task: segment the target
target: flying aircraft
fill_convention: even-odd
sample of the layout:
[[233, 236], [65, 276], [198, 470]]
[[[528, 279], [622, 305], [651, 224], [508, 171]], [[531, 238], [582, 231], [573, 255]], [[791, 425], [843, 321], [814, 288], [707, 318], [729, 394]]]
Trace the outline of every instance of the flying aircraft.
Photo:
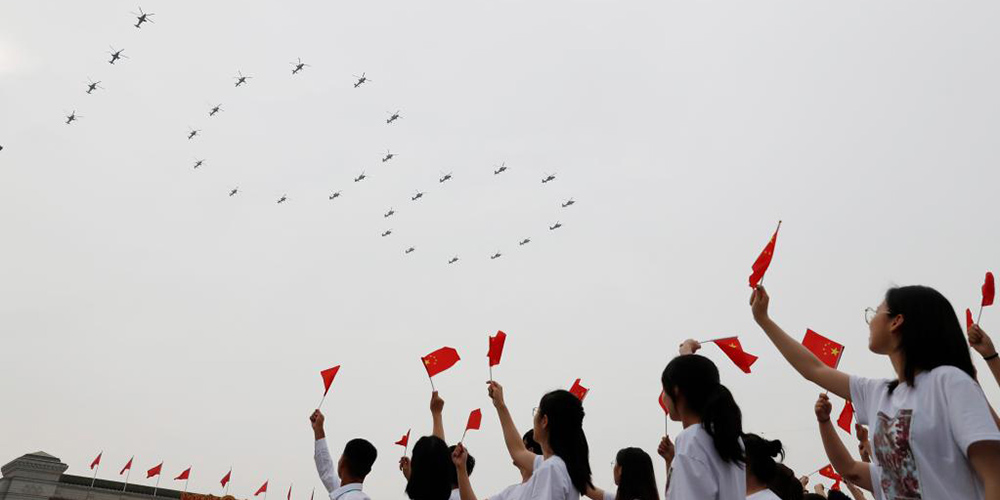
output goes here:
[[453, 264], [459, 260], [458, 256], [453, 256], [448, 262], [448, 264]]
[[301, 61], [301, 58], [298, 58], [298, 62], [296, 63], [290, 63], [295, 67], [292, 71], [292, 75], [294, 75], [303, 70], [304, 67], [308, 67], [311, 65], [306, 64]]
[[387, 218], [395, 214], [394, 210], [391, 208], [390, 207], [389, 211], [384, 214], [384, 218]]
[[398, 109], [395, 113], [389, 113], [392, 115], [387, 119], [386, 124], [390, 124], [392, 123], [400, 118], [400, 113]]
[[572, 198], [561, 204], [562, 207], [565, 208], [573, 205], [574, 203], [575, 205], [575, 202]]
[[222, 111], [221, 104], [215, 106], [210, 110], [209, 115], [210, 117], [213, 116], [219, 112]]
[[415, 201], [423, 197], [425, 193], [417, 191], [413, 197], [410, 198], [412, 199], [410, 200]]
[[359, 182], [365, 179], [366, 179], [366, 175], [364, 171], [358, 176], [359, 177], [354, 178], [354, 182]]
[[87, 94], [91, 94], [94, 90], [98, 89], [102, 89], [104, 88], [99, 85], [101, 81], [94, 82], [88, 79], [89, 83], [88, 84], [88, 88], [86, 92]]
[[452, 179], [452, 173], [450, 172], [446, 174], [439, 179], [439, 183], [443, 183], [451, 179]]
[[329, 195], [329, 200], [333, 200], [341, 196], [341, 191], [336, 191]]
[[504, 161], [498, 169], [494, 170], [494, 175], [497, 175], [506, 171], [508, 169], [507, 168]]
[[200, 130], [191, 129], [189, 126], [189, 130], [188, 139], [190, 140], [194, 138], [200, 131]]
[[555, 180], [555, 175], [549, 174], [547, 174], [541, 181], [543, 184]]
[[396, 155], [387, 150], [387, 151], [386, 155], [382, 158], [382, 162], [384, 163], [389, 161], [395, 157]]
[[150, 13], [144, 13], [139, 6], [139, 13], [132, 12], [130, 13], [137, 16], [137, 22], [134, 26], [140, 29], [142, 24], [147, 22], [149, 23], [153, 23], [152, 19], [149, 18], [156, 14]]
[[352, 75], [356, 78], [358, 78], [357, 82], [354, 84], [354, 88], [358, 88], [359, 87], [363, 84], [371, 80], [366, 77], [364, 72], [360, 77], [356, 75]]
[[238, 71], [238, 76], [233, 78], [236, 80], [235, 87], [238, 87], [243, 84], [247, 83], [247, 79], [251, 79], [254, 77], [246, 76], [242, 75], [241, 71]]
[[383, 237], [385, 237], [392, 234], [392, 229], [384, 231], [381, 235]]
[[82, 116], [78, 117], [75, 113], [75, 109], [70, 115], [66, 116], [66, 124], [70, 124], [74, 121], [82, 117]]
[[494, 260], [501, 257], [502, 254], [498, 251], [495, 254], [491, 255], [490, 259], [493, 260]]
[[416, 250], [415, 249], [414, 247], [408, 247], [410, 248], [406, 249], [404, 253], [407, 254], [411, 253]]
[[116, 50], [111, 45], [111, 51], [107, 52], [111, 55], [111, 59], [109, 60], [109, 64], [113, 64], [120, 59], [129, 57], [122, 54], [125, 49]]
[[280, 204], [286, 201], [287, 199], [286, 195], [282, 195], [277, 201], [278, 204]]
[[530, 238], [525, 238], [519, 242], [519, 246], [522, 246], [531, 242]]
[[554, 225], [549, 227], [550, 230], [554, 230], [559, 228], [563, 226], [560, 224], [562, 223], [558, 222]]
[[231, 197], [237, 194], [238, 190], [238, 186], [237, 188], [233, 188], [229, 193], [230, 198]]
[[196, 159], [194, 165], [194, 169], [198, 169], [204, 162], [204, 160], [198, 159]]

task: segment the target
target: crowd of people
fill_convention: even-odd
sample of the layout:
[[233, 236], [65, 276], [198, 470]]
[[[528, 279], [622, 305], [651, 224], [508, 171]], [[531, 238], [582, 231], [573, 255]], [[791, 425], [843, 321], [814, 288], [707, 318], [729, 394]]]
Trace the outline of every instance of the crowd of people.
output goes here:
[[[936, 290], [921, 285], [890, 288], [879, 307], [865, 312], [870, 331], [869, 350], [888, 358], [895, 376], [883, 380], [853, 376], [824, 364], [809, 350], [782, 330], [768, 314], [769, 297], [762, 285], [752, 292], [750, 306], [754, 319], [787, 362], [804, 378], [853, 403], [856, 412], [860, 459], [856, 459], [841, 440], [830, 419], [831, 405], [828, 394], [820, 394], [815, 406], [819, 434], [832, 467], [844, 480], [845, 487], [855, 500], [866, 498], [864, 489], [880, 500], [1000, 500], [1000, 421], [979, 384], [969, 347], [985, 359], [995, 379], [1000, 383], [1000, 360], [990, 337], [976, 324], [969, 324], [965, 333], [950, 302]], [[444, 403], [435, 391], [432, 397], [433, 434], [420, 438], [398, 465], [407, 482], [405, 493], [410, 500], [579, 500], [583, 495], [593, 500], [660, 500], [653, 457], [638, 448], [623, 448], [617, 454], [614, 469], [615, 491], [593, 485], [582, 400], [565, 390], [544, 393], [533, 413], [532, 429], [521, 435], [506, 407], [502, 385], [492, 380], [486, 389], [499, 418], [507, 451], [523, 480], [499, 492], [478, 492], [471, 478], [476, 461], [462, 444], [447, 445], [440, 416]], [[722, 381], [714, 362], [696, 353], [701, 344], [689, 339], [662, 371], [663, 404], [671, 419], [682, 423], [683, 429], [673, 438], [663, 436], [656, 450], [667, 472], [663, 500], [804, 500], [850, 498], [841, 490], [807, 489], [808, 475], [800, 477], [783, 463], [783, 444], [743, 430], [741, 409]], [[363, 439], [349, 440], [335, 466], [325, 439], [323, 414], [317, 409], [310, 418], [314, 432], [316, 468], [332, 500], [368, 500], [361, 487], [377, 456], [375, 446]]]

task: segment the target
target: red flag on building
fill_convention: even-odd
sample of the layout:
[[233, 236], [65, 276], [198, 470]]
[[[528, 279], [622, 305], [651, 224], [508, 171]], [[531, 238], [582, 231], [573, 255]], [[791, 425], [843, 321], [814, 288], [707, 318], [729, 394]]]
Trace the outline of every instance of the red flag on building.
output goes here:
[[411, 430], [407, 430], [409, 431], [398, 441], [394, 444], [406, 447], [408, 446], [408, 442]]
[[325, 390], [324, 391], [324, 398], [331, 386], [334, 379], [340, 368], [340, 364], [331, 368], [321, 371], [321, 376], [323, 380]]
[[129, 460], [121, 470], [120, 475], [124, 474], [126, 471], [130, 471], [133, 462], [134, 456], [129, 459]]
[[744, 351], [737, 337], [724, 338], [711, 340], [714, 343], [727, 355], [736, 366], [746, 373], [751, 373], [750, 367], [754, 364], [758, 357]]
[[254, 494], [255, 497], [262, 493], [267, 493], [268, 481], [266, 481], [263, 484]]
[[582, 402], [590, 390], [580, 384], [581, 379], [577, 378], [569, 390], [570, 394], [571, 393], [578, 398]]
[[506, 334], [502, 331], [498, 331], [496, 335], [489, 337], [489, 349], [488, 354], [489, 362], [489, 366], [495, 366], [500, 364], [501, 358], [506, 337]]
[[837, 368], [839, 361], [844, 349], [843, 345], [829, 339], [807, 328], [806, 334], [802, 342], [803, 345], [825, 364], [832, 368]]
[[852, 422], [854, 413], [854, 409], [851, 400], [845, 400], [845, 405], [837, 421], [838, 426], [845, 430], [850, 435], [852, 431]]
[[973, 316], [970, 309], [966, 308], [966, 320], [967, 330], [971, 328], [972, 327], [974, 323]]
[[102, 450], [91, 463], [90, 465], [90, 469], [92, 470], [96, 467], [100, 465], [101, 459], [103, 454]]
[[190, 475], [191, 468], [190, 467], [184, 471], [174, 478], [174, 480], [188, 480]]
[[231, 479], [231, 475], [232, 469], [230, 469], [225, 476], [221, 479], [220, 483], [222, 487], [225, 487], [230, 480]]
[[147, 471], [147, 479], [156, 476], [160, 475], [160, 474], [162, 470], [163, 462], [160, 463], [160, 464], [152, 468]]
[[454, 348], [448, 347], [443, 347], [421, 358], [429, 376], [432, 377], [442, 372], [455, 365], [460, 359], [458, 352]]
[[661, 393], [658, 399], [659, 404], [663, 410], [665, 414], [669, 414], [668, 408], [667, 407], [665, 403], [665, 393], [661, 389]]
[[471, 430], [476, 430], [480, 429], [481, 422], [482, 418], [482, 414], [480, 409], [476, 409], [471, 412], [467, 424], [466, 431]]
[[842, 480], [842, 476], [835, 471], [832, 465], [827, 465], [818, 471], [820, 475], [839, 482]]
[[756, 288], [766, 272], [771, 262], [775, 248], [776, 240], [778, 233], [780, 229], [781, 221], [779, 221], [778, 226], [768, 243], [755, 261], [752, 266], [752, 272], [749, 278], [749, 287]]
[[995, 293], [995, 286], [993, 272], [986, 272], [985, 279], [982, 289], [982, 298], [981, 307], [989, 306], [994, 303]]

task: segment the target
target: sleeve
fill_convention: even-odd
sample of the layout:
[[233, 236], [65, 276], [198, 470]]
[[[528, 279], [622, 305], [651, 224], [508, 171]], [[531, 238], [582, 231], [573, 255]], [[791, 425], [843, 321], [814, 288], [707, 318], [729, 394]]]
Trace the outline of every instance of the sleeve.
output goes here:
[[676, 455], [673, 460], [669, 487], [667, 491], [667, 500], [709, 499], [716, 498], [718, 487], [707, 465], [685, 455]]
[[616, 496], [616, 492], [613, 492], [609, 490], [605, 490], [604, 495], [604, 500], [615, 500]]
[[540, 455], [536, 455], [535, 460], [534, 458], [532, 470], [536, 470], [541, 466], [544, 461], [543, 457]]
[[328, 492], [332, 492], [340, 487], [340, 481], [334, 469], [334, 466], [325, 438], [315, 441], [315, 450], [314, 457], [317, 471], [322, 483]]
[[554, 467], [545, 467], [547, 468], [536, 469], [532, 477], [533, 484], [531, 490], [526, 498], [530, 498], [533, 500], [561, 500], [569, 498], [569, 493], [561, 483], [556, 476], [556, 472]]
[[852, 404], [855, 410], [855, 415], [858, 423], [866, 426], [870, 425], [868, 419], [871, 414], [871, 405], [875, 404], [875, 393], [880, 387], [886, 384], [886, 380], [876, 379], [853, 376], [850, 376], [850, 391]]
[[957, 369], [942, 372], [940, 397], [944, 398], [944, 407], [948, 414], [948, 423], [952, 436], [964, 455], [968, 457], [968, 449], [972, 444], [982, 441], [1000, 441], [1000, 431], [997, 427], [982, 389], [974, 379]]

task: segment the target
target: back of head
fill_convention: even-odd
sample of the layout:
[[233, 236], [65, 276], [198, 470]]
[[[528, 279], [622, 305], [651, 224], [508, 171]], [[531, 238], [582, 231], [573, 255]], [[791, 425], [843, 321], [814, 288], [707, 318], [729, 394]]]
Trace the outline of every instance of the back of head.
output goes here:
[[444, 441], [435, 436], [425, 436], [420, 438], [413, 447], [411, 461], [411, 474], [405, 490], [408, 497], [412, 500], [447, 500], [450, 496], [452, 488], [452, 478], [455, 474], [455, 467], [451, 459], [448, 447]]
[[775, 475], [767, 487], [782, 500], [802, 500], [804, 493], [803, 486], [793, 471], [782, 463], [777, 463], [775, 469]]
[[534, 429], [530, 429], [523, 435], [522, 440], [526, 448], [533, 453], [537, 455], [542, 455], [543, 453], [541, 445], [534, 440]]
[[[950, 302], [939, 292], [929, 287], [917, 285], [893, 288], [886, 291], [885, 300], [890, 318], [902, 315], [903, 321], [900, 327], [900, 348], [904, 355], [903, 378], [912, 386], [918, 371], [929, 371], [940, 366], [955, 366], [975, 378], [976, 374], [960, 322]], [[893, 382], [890, 388], [894, 389], [897, 383]]]
[[774, 459], [778, 457], [784, 458], [784, 453], [781, 442], [777, 440], [767, 440], [755, 434], [749, 433], [743, 435], [747, 468], [747, 473], [753, 475], [760, 484], [769, 485], [777, 474], [777, 463]]
[[616, 462], [621, 468], [620, 480], [615, 500], [659, 500], [659, 495], [652, 460], [646, 452], [638, 448], [631, 447], [620, 450], [616, 457]]
[[682, 395], [688, 411], [692, 412], [698, 416], [705, 431], [712, 437], [715, 449], [723, 461], [731, 463], [745, 463], [745, 455], [739, 439], [742, 435], [742, 414], [731, 393], [720, 381], [718, 369], [711, 360], [696, 354], [676, 356], [663, 371], [661, 379], [664, 391], [676, 401]]
[[[470, 452], [467, 456], [466, 465], [467, 472], [470, 477], [473, 472], [476, 461]], [[453, 487], [458, 487], [458, 482], [457, 471], [455, 467], [451, 467], [451, 480]], [[450, 456], [456, 448], [456, 445], [452, 445], [448, 448]]]
[[542, 397], [539, 406], [539, 418], [546, 417], [548, 421], [548, 442], [554, 454], [560, 457], [565, 464], [572, 483], [578, 492], [586, 492], [588, 487], [592, 487], [589, 459], [589, 446], [582, 425], [584, 414], [582, 403], [577, 397], [565, 390], [557, 390], [548, 393]]
[[816, 493], [804, 493], [803, 497], [803, 500], [826, 500], [826, 497]]
[[377, 450], [370, 442], [364, 439], [357, 438], [347, 442], [342, 455], [344, 464], [348, 471], [352, 477], [363, 481], [370, 472], [377, 457]]
[[852, 500], [846, 494], [839, 490], [835, 490], [831, 489], [827, 494], [827, 500]]

